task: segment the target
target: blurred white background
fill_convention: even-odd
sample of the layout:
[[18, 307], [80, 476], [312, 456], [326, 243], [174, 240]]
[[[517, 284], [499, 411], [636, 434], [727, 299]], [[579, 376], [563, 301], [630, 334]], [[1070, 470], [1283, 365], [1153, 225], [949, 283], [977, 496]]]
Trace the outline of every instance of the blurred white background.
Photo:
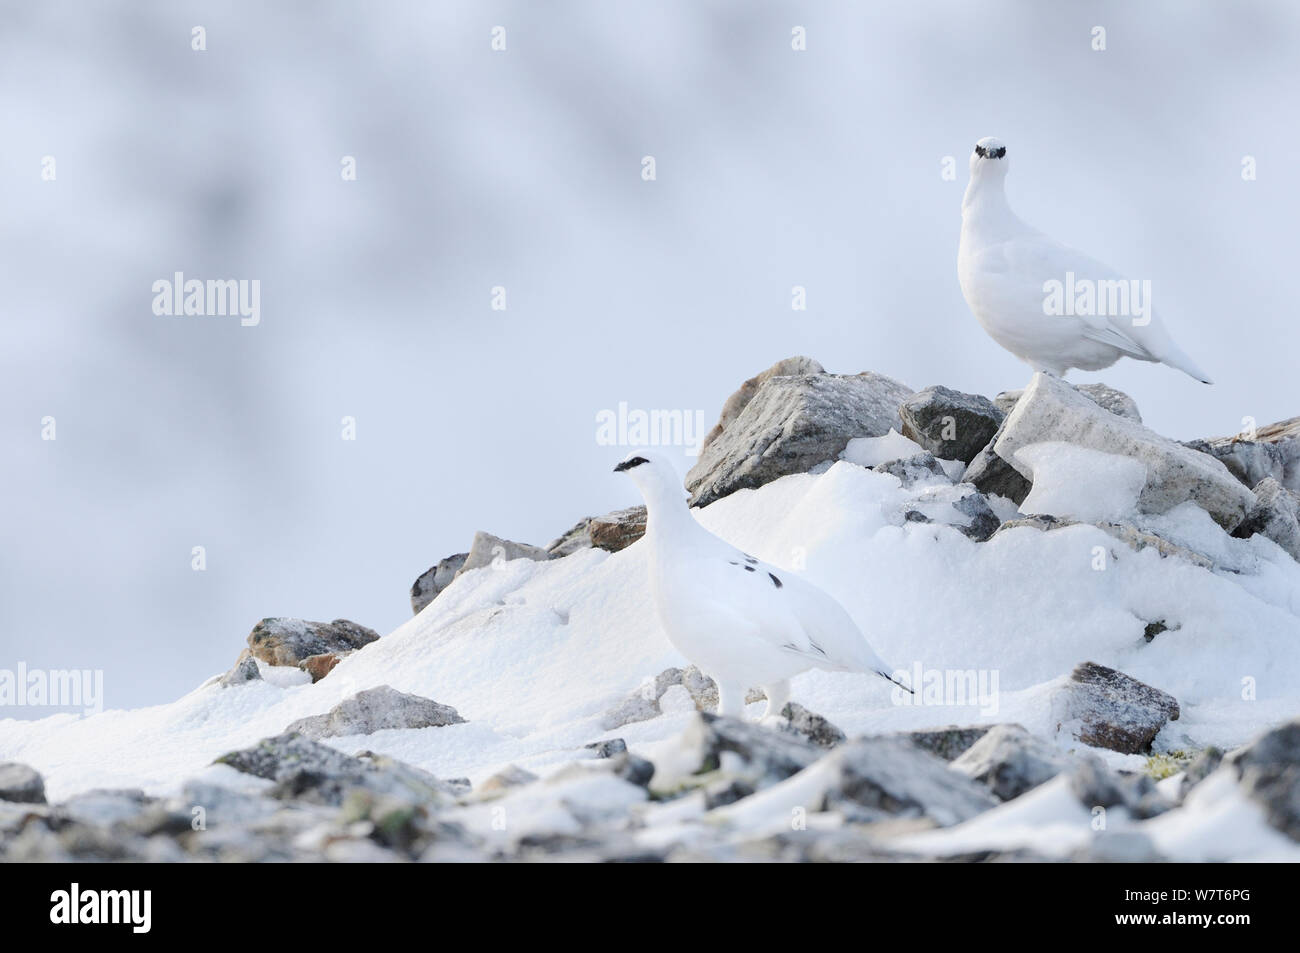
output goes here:
[[[1290, 3], [967, 3], [445, 2], [81, 3], [0, 4], [0, 288], [4, 309], [0, 374], [0, 668], [103, 668], [108, 708], [164, 702], [230, 666], [259, 617], [350, 618], [385, 633], [410, 616], [408, 586], [437, 559], [467, 547], [476, 528], [543, 546], [579, 518], [637, 502], [634, 489], [608, 472], [625, 451], [596, 444], [596, 413], [618, 407], [703, 410], [710, 427], [723, 400], [743, 379], [785, 356], [808, 353], [834, 371], [878, 370], [919, 388], [935, 383], [989, 395], [1026, 384], [1031, 372], [987, 338], [966, 309], [954, 275], [961, 200], [971, 144], [990, 133], [1008, 142], [1012, 206], [1032, 224], [1153, 285], [1156, 304], [1177, 340], [1218, 382], [1207, 388], [1168, 368], [1129, 362], [1072, 381], [1104, 380], [1132, 394], [1150, 426], [1179, 439], [1234, 433], [1248, 414], [1262, 423], [1300, 413], [1295, 305], [1300, 7]], [[262, 281], [262, 320], [154, 316], [152, 282], [173, 274]], [[807, 287], [808, 311], [791, 311], [791, 286]], [[492, 286], [506, 286], [508, 311], [490, 309]], [[191, 547], [206, 547], [207, 571], [191, 571]], [[356, 156], [357, 181], [341, 179], [342, 156]], [[356, 417], [357, 440], [341, 440], [341, 417]], [[806, 27], [807, 51], [791, 51], [793, 26]], [[57, 418], [57, 441], [40, 439], [44, 416]], [[641, 180], [644, 155], [656, 157], [657, 181]], [[489, 47], [495, 25], [506, 27], [507, 51]], [[191, 50], [193, 26], [206, 28], [207, 50]], [[1258, 160], [1257, 182], [1240, 176], [1246, 155]], [[1106, 51], [1092, 50], [1093, 26], [1106, 27]], [[55, 157], [57, 179], [42, 181], [42, 157]], [[944, 156], [956, 158], [956, 181], [940, 177]]]

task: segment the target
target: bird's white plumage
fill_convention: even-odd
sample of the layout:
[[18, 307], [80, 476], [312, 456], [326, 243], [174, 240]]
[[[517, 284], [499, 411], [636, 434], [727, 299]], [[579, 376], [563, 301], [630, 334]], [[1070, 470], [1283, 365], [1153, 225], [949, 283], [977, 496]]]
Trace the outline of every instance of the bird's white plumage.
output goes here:
[[1067, 276], [1094, 284], [1128, 280], [1112, 268], [1037, 231], [1018, 218], [1007, 203], [1004, 185], [1008, 161], [1004, 144], [990, 136], [978, 142], [970, 160], [971, 178], [963, 200], [963, 218], [958, 257], [958, 275], [963, 295], [978, 321], [995, 341], [1037, 370], [1062, 376], [1070, 369], [1097, 370], [1110, 366], [1124, 355], [1142, 361], [1165, 363], [1209, 384], [1209, 377], [1175, 344], [1156, 313], [1134, 321], [1132, 316], [1093, 314], [1051, 314], [1045, 308], [1045, 281], [1064, 282]]
[[[875, 653], [845, 609], [829, 594], [797, 575], [754, 558], [706, 530], [690, 514], [677, 473], [667, 461], [653, 454], [637, 451], [620, 464], [641, 490], [647, 503], [647, 533], [643, 544], [649, 548], [649, 583], [663, 627], [674, 646], [718, 684], [722, 714], [741, 714], [746, 689], [762, 686], [768, 693], [768, 714], [778, 713], [788, 695], [787, 679], [812, 667], [835, 671], [873, 672], [890, 679], [891, 667]], [[637, 458], [646, 462], [627, 467]]]

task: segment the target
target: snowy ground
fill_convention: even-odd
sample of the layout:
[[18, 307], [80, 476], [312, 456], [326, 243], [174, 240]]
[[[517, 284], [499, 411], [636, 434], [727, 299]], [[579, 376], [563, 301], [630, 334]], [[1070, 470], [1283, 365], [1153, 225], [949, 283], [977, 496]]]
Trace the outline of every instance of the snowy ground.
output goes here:
[[[1183, 714], [1156, 738], [1156, 751], [1233, 747], [1300, 713], [1300, 566], [1266, 539], [1232, 540], [1192, 506], [1158, 518], [1166, 534], [1234, 569], [1207, 570], [1148, 549], [1136, 553], [1095, 527], [1079, 525], [1049, 532], [1018, 527], [976, 544], [946, 525], [903, 522], [902, 514], [949, 488], [946, 483], [904, 489], [897, 478], [842, 461], [819, 475], [792, 475], [756, 490], [739, 491], [697, 513], [703, 524], [756, 556], [810, 577], [841, 600], [880, 653], [901, 670], [976, 670], [997, 679], [995, 704], [899, 704], [890, 685], [875, 677], [813, 672], [794, 680], [794, 699], [854, 736], [954, 724], [1016, 722], [1070, 750], [1081, 746], [1053, 723], [1050, 696], [1077, 663], [1088, 660], [1115, 667], [1178, 698]], [[261, 667], [265, 679], [224, 689], [214, 678], [171, 704], [130, 711], [0, 722], [0, 760], [25, 761], [44, 775], [51, 803], [93, 788], [139, 787], [153, 795], [172, 795], [221, 754], [283, 731], [291, 721], [325, 711], [359, 690], [384, 684], [456, 707], [467, 724], [328, 739], [348, 754], [363, 749], [389, 754], [442, 777], [467, 777], [476, 784], [512, 762], [544, 776], [571, 761], [591, 758], [581, 746], [605, 737], [623, 737], [633, 753], [658, 761], [695, 715], [683, 688], [669, 691], [663, 716], [605, 732], [600, 716], [660, 670], [685, 663], [663, 636], [646, 588], [643, 545], [614, 554], [589, 549], [549, 563], [516, 560], [462, 575], [417, 617], [353, 655], [316, 685], [297, 669]], [[1264, 824], [1262, 812], [1230, 783], [1213, 779], [1196, 790], [1184, 809], [1140, 824], [1169, 856], [1191, 859], [1300, 859], [1300, 846]], [[928, 850], [1028, 846], [1059, 853], [1088, 832], [1087, 810], [1067, 796], [1061, 778], [958, 827], [913, 835]], [[1141, 769], [1145, 758], [1099, 751], [1113, 768]], [[1158, 619], [1170, 628], [1147, 643], [1143, 627]]]

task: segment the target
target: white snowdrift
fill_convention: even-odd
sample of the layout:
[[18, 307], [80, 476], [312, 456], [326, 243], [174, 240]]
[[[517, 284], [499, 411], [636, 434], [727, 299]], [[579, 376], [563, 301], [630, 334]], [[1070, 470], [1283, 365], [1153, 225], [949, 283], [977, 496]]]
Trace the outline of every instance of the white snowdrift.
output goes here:
[[[1051, 738], [1049, 695], [1075, 664], [1086, 659], [1118, 668], [1179, 698], [1183, 715], [1157, 738], [1157, 748], [1231, 747], [1300, 712], [1300, 567], [1268, 540], [1231, 540], [1207, 519], [1167, 513], [1167, 529], [1242, 571], [1211, 571], [1147, 550], [1135, 553], [1096, 528], [1081, 524], [1045, 533], [1025, 526], [977, 544], [946, 525], [905, 523], [901, 516], [926, 489], [904, 490], [896, 478], [841, 461], [820, 475], [799, 475], [729, 496], [697, 514], [704, 525], [762, 559], [806, 574], [841, 600], [882, 655], [904, 669], [980, 670], [997, 678], [996, 711], [969, 705], [897, 705], [888, 684], [875, 677], [812, 672], [794, 680], [794, 699], [854, 734], [967, 723], [1014, 721]], [[367, 748], [393, 755], [441, 776], [481, 780], [511, 761], [543, 774], [568, 761], [591, 756], [580, 747], [602, 737], [623, 736], [633, 750], [653, 759], [691, 715], [682, 709], [610, 732], [598, 728], [601, 713], [667, 666], [685, 664], [661, 633], [646, 587], [642, 545], [614, 555], [590, 549], [553, 562], [514, 561], [462, 575], [420, 615], [347, 659], [318, 684], [260, 681], [223, 689], [213, 680], [169, 705], [79, 717], [61, 715], [34, 722], [0, 721], [0, 760], [20, 760], [43, 772], [51, 801], [94, 787], [140, 787], [152, 794], [171, 794], [220, 754], [280, 732], [293, 720], [322, 712], [361, 689], [385, 684], [457, 707], [468, 724], [331, 739], [344, 752]], [[1192, 855], [1185, 832], [1170, 821], [1160, 839]], [[1171, 627], [1149, 644], [1142, 638], [1145, 624], [1158, 619]], [[1096, 546], [1110, 554], [1097, 570]]]

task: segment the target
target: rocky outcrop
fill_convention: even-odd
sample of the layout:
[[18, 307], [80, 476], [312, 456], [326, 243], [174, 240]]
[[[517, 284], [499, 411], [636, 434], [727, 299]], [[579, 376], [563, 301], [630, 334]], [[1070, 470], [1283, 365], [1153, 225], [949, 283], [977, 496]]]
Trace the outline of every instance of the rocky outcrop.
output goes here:
[[1300, 493], [1300, 416], [1273, 423], [1249, 432], [1228, 437], [1206, 439], [1189, 442], [1187, 446], [1219, 459], [1235, 477], [1248, 487], [1255, 487], [1263, 480], [1271, 478], [1293, 493]]
[[411, 729], [461, 724], [465, 721], [454, 708], [419, 696], [400, 692], [385, 685], [360, 692], [338, 704], [327, 713], [298, 720], [288, 726], [285, 732], [296, 733], [313, 740], [330, 737], [369, 734], [386, 729]]
[[252, 656], [269, 665], [296, 666], [308, 657], [330, 652], [349, 652], [360, 648], [380, 638], [375, 631], [345, 619], [338, 619], [329, 623], [313, 622], [291, 618], [264, 618], [256, 625], [248, 637], [248, 651]]
[[995, 435], [1005, 414], [986, 397], [962, 393], [942, 386], [931, 386], [905, 400], [899, 410], [902, 425], [901, 432], [938, 458], [970, 463]]
[[868, 372], [858, 375], [807, 374], [798, 376], [774, 376], [763, 382], [738, 414], [704, 449], [685, 479], [693, 506], [703, 506], [740, 489], [758, 487], [786, 475], [806, 472], [819, 464], [837, 459], [852, 438], [880, 436], [901, 426], [897, 407], [913, 393], [910, 388], [885, 376]]
[[1138, 501], [1141, 512], [1161, 513], [1189, 500], [1203, 507], [1227, 532], [1239, 525], [1254, 502], [1254, 496], [1215, 459], [1162, 436], [1134, 422], [1104, 410], [1062, 380], [1039, 372], [1007, 418], [994, 446], [995, 452], [1029, 478], [1030, 468], [1017, 460], [1016, 451], [1035, 443], [1064, 442], [1106, 453], [1130, 457], [1144, 464], [1148, 476]]
[[1152, 547], [1163, 557], [1176, 557], [1206, 569], [1214, 568], [1214, 561], [1209, 557], [1172, 542], [1148, 530], [1141, 529], [1131, 523], [1107, 521], [1083, 524], [1069, 518], [1059, 518], [1048, 515], [1035, 515], [1002, 523], [995, 534], [1025, 528], [1048, 532], [1076, 525], [1090, 525], [1102, 530], [1135, 552]]
[[1052, 699], [1052, 712], [1061, 729], [1067, 731], [1085, 744], [1130, 754], [1143, 753], [1150, 750], [1151, 743], [1168, 721], [1179, 719], [1180, 710], [1177, 700], [1172, 696], [1116, 670], [1086, 661], [1075, 668], [1068, 683]]
[[470, 554], [460, 553], [445, 558], [418, 577], [411, 589], [410, 598], [413, 614], [418, 614], [442, 591], [448, 586], [463, 567]]

